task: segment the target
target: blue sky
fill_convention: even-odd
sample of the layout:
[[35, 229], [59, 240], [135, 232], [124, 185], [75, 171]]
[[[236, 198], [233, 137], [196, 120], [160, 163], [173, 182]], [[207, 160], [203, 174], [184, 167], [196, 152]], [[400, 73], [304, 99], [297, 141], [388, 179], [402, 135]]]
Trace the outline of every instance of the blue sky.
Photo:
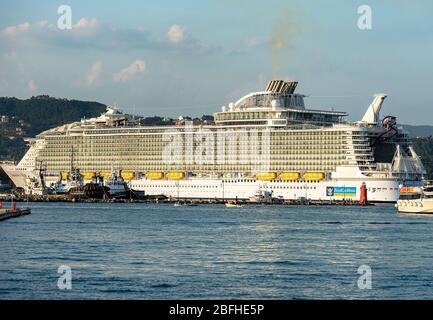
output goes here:
[[[80, 1], [36, 1], [0, 1], [0, 96], [14, 96], [25, 98], [39, 94], [98, 101], [108, 104], [116, 104], [126, 111], [149, 116], [157, 114], [170, 116], [210, 114], [247, 93], [263, 89], [269, 79], [274, 78], [296, 80], [300, 82], [298, 91], [310, 95], [306, 104], [312, 108], [334, 109], [350, 112], [352, 121], [361, 118], [376, 91], [390, 94], [382, 113], [396, 115], [401, 123], [422, 124], [433, 124], [433, 98], [430, 93], [433, 79], [433, 1], [376, 0], [282, 1], [229, 0], [187, 1]], [[72, 8], [72, 30], [57, 30], [57, 9], [64, 3]], [[359, 5], [368, 4], [372, 9], [372, 30], [360, 30], [357, 25]]]

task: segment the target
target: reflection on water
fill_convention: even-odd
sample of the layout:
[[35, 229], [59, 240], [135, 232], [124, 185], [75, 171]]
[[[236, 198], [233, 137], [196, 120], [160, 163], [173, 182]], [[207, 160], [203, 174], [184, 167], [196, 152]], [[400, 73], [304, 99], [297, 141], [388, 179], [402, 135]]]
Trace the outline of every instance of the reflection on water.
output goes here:
[[[218, 298], [249, 299], [370, 298], [374, 299], [429, 298], [433, 296], [433, 270], [432, 266], [433, 234], [433, 216], [399, 215], [391, 204], [365, 208], [349, 207], [248, 206], [234, 210], [218, 205], [190, 207], [175, 207], [171, 205], [121, 204], [30, 204], [33, 210], [32, 215], [0, 223], [0, 299], [24, 298], [29, 299], [81, 299], [118, 298], [165, 299], [172, 298], [195, 299]], [[57, 269], [61, 264], [72, 267], [72, 291], [62, 291], [57, 288]], [[372, 290], [358, 290], [358, 266], [368, 264], [373, 271]]]

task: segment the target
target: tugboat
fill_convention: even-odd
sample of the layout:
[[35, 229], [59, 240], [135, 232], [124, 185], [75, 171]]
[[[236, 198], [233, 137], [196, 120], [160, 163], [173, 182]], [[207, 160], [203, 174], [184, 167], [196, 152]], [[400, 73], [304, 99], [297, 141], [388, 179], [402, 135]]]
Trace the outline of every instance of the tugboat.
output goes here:
[[109, 188], [108, 192], [111, 198], [112, 197], [123, 197], [127, 196], [130, 192], [130, 190], [127, 185], [123, 178], [116, 171], [112, 171], [111, 175], [109, 177], [103, 184], [105, 187]]
[[34, 195], [43, 196], [51, 193], [52, 189], [46, 186], [44, 175], [45, 169], [42, 162], [40, 162], [40, 168], [36, 171], [34, 172], [33, 176], [27, 177], [26, 180], [26, 184], [24, 189], [23, 190], [23, 194]]
[[410, 188], [405, 192], [401, 192], [400, 198], [397, 202], [396, 207], [399, 212], [405, 213], [428, 214], [433, 214], [433, 181], [424, 181], [424, 187], [420, 188]]
[[66, 179], [63, 173], [60, 174], [60, 179], [52, 185], [53, 192], [58, 195], [67, 194], [72, 190], [70, 189], [76, 189], [84, 186], [83, 180], [82, 180], [80, 171], [79, 169], [75, 169], [69, 174], [67, 174]]
[[270, 191], [262, 190], [260, 187], [256, 192], [254, 196], [249, 199], [251, 203], [257, 203], [259, 204], [268, 203], [272, 201], [272, 191]]

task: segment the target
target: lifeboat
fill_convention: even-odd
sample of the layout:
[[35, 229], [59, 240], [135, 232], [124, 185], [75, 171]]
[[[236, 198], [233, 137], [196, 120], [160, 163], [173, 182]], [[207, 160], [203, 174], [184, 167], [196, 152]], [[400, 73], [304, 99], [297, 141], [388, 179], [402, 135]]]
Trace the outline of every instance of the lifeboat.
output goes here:
[[170, 180], [180, 180], [185, 179], [185, 173], [183, 172], [171, 172], [167, 173], [167, 179]]
[[94, 172], [85, 172], [81, 175], [83, 175], [83, 179], [86, 180], [91, 180], [96, 177], [96, 173]]
[[304, 177], [303, 177], [305, 181], [320, 181], [325, 179], [325, 173], [321, 172], [306, 172], [308, 173], [304, 173]]
[[121, 173], [121, 177], [125, 180], [130, 180], [134, 179], [135, 175], [135, 173], [134, 172], [126, 171], [122, 171]]
[[164, 178], [164, 173], [162, 172], [149, 172], [145, 174], [146, 179], [155, 180], [160, 180]]
[[99, 177], [104, 178], [102, 179], [106, 180], [110, 177], [111, 173], [112, 172], [100, 172], [99, 175]]
[[60, 173], [61, 180], [67, 180], [68, 178], [68, 174], [69, 176], [68, 172], [65, 171]]
[[258, 180], [267, 181], [275, 180], [277, 178], [277, 174], [274, 172], [270, 172], [266, 173], [260, 173], [256, 175], [256, 179]]
[[280, 174], [280, 179], [283, 181], [294, 181], [299, 180], [301, 176], [299, 172], [284, 172]]

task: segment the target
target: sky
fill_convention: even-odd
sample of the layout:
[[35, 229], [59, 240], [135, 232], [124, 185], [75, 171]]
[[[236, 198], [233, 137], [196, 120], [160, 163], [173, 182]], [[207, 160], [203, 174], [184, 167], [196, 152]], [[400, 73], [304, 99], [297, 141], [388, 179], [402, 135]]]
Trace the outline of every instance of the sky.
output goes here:
[[[298, 92], [308, 95], [306, 102], [307, 108], [345, 111], [350, 114], [350, 120], [360, 120], [371, 101], [374, 93], [383, 92], [389, 95], [382, 109], [382, 115], [396, 115], [400, 123], [433, 125], [433, 5], [433, 1], [373, 0], [330, 0], [326, 1], [278, 0], [257, 1], [253, 0], [116, 1], [48, 0], [43, 1], [16, 0], [0, 2], [0, 96], [14, 96], [22, 98], [45, 94], [55, 97], [95, 101], [117, 106], [126, 112], [148, 116], [158, 115], [176, 117], [182, 115], [199, 116], [212, 113], [250, 92], [263, 90], [270, 79], [299, 80]], [[61, 30], [57, 24], [62, 15], [57, 12], [62, 4], [71, 7], [71, 29]], [[359, 20], [364, 21], [365, 11], [357, 12], [361, 5], [368, 5], [371, 10], [371, 28], [359, 28]]]

